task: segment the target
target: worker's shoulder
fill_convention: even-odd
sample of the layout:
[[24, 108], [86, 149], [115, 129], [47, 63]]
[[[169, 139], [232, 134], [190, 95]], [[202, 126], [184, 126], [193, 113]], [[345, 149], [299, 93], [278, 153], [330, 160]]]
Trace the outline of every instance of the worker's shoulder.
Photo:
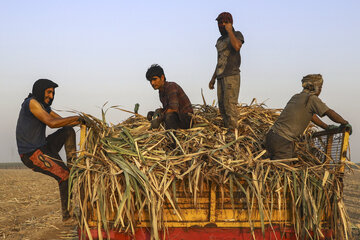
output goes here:
[[311, 93], [306, 92], [302, 92], [298, 94], [296, 95], [298, 95], [297, 99], [300, 101], [304, 101], [308, 103], [312, 103], [309, 105], [318, 104], [324, 104], [322, 100], [316, 95]]
[[30, 108], [42, 108], [42, 106], [35, 98], [31, 98], [30, 100], [29, 98], [29, 104]]
[[165, 85], [166, 88], [177, 88], [181, 86], [175, 82], [167, 82]]
[[314, 94], [310, 94], [309, 99], [309, 100], [316, 101], [322, 101], [318, 96]]
[[291, 95], [293, 96], [289, 99], [288, 104], [292, 105], [293, 104], [302, 104], [304, 102], [308, 101], [310, 96], [309, 95], [308, 93], [304, 92], [299, 92], [301, 93], [297, 93], [293, 95]]
[[52, 111], [50, 107], [46, 107], [37, 100], [35, 98], [31, 98], [33, 99], [30, 99], [29, 104], [29, 109], [33, 114], [36, 110], [36, 112], [40, 112], [44, 111], [48, 113], [50, 113]]
[[21, 105], [22, 109], [24, 107], [28, 107], [30, 102], [32, 98], [31, 97], [27, 97], [29, 98], [24, 99], [23, 103]]
[[165, 91], [168, 93], [176, 93], [181, 94], [185, 93], [183, 89], [180, 85], [175, 82], [168, 82], [167, 86], [165, 87]]
[[242, 33], [239, 31], [234, 31], [234, 34], [235, 36], [243, 41], [244, 41], [244, 37]]

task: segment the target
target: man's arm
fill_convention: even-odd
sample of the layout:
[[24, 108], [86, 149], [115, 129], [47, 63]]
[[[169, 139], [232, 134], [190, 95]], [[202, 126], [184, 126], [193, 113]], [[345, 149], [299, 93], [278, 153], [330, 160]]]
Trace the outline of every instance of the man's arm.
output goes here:
[[347, 123], [349, 122], [344, 119], [337, 113], [334, 110], [330, 109], [326, 111], [325, 114], [327, 116], [333, 121], [337, 123], [343, 124], [344, 125], [349, 124]]
[[[75, 118], [77, 119], [75, 120], [78, 120], [73, 123], [65, 125], [66, 126], [74, 126], [78, 125], [82, 123], [80, 120], [81, 117], [79, 116], [71, 116]], [[65, 119], [56, 113], [57, 112], [51, 111], [50, 113], [51, 117], [52, 116], [55, 118]], [[62, 127], [61, 125], [60, 127]], [[56, 126], [55, 128], [57, 128]]]
[[52, 116], [55, 118], [61, 118], [61, 116], [56, 113], [57, 112], [51, 111], [50, 114]]
[[312, 117], [311, 121], [318, 126], [324, 129], [325, 129], [329, 126], [321, 120], [315, 113]]
[[57, 128], [67, 126], [71, 126], [76, 125], [81, 123], [78, 121], [79, 117], [77, 116], [66, 117], [64, 118], [60, 117], [59, 115], [52, 111], [50, 114], [45, 111], [42, 107], [39, 102], [34, 99], [31, 99], [29, 105], [31, 113], [42, 122], [51, 128]]
[[216, 80], [216, 67], [215, 70], [211, 79], [209, 83], [209, 89], [212, 89], [210, 90], [214, 89], [214, 87]]
[[[341, 116], [331, 109], [327, 110], [325, 113], [326, 117], [327, 116], [333, 121], [337, 123], [344, 124], [348, 124], [348, 121], [344, 120]], [[315, 113], [312, 118], [312, 122], [324, 129], [328, 128], [328, 125], [321, 120]]]
[[232, 47], [237, 51], [239, 51], [242, 46], [242, 42], [238, 39], [236, 37], [233, 31], [233, 27], [231, 23], [224, 23], [225, 28], [228, 33]]

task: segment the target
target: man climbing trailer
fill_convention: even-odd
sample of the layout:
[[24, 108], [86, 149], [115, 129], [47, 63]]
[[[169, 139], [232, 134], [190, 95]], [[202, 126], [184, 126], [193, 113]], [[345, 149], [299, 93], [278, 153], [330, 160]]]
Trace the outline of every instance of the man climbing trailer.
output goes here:
[[[58, 181], [59, 186], [63, 221], [67, 221], [71, 217], [67, 208], [68, 204], [68, 186], [69, 170], [72, 159], [76, 156], [75, 133], [72, 126], [79, 124], [79, 116], [72, 116], [63, 118], [53, 111], [50, 107], [53, 101], [55, 93], [55, 89], [59, 86], [52, 81], [47, 79], [39, 79], [33, 85], [32, 91], [22, 104], [17, 123], [16, 132], [16, 137], [18, 149], [22, 162], [34, 171], [42, 173], [52, 177]], [[67, 165], [60, 159], [59, 150], [65, 145]], [[45, 132], [46, 126], [53, 128], [61, 128], [46, 137]]]

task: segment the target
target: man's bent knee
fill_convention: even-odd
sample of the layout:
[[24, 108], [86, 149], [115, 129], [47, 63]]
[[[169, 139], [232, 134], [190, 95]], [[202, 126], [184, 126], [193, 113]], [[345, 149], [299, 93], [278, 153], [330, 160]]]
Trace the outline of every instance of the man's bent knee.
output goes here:
[[75, 129], [74, 131], [73, 127], [67, 126], [65, 127], [63, 127], [63, 129], [65, 132], [67, 136], [75, 136]]

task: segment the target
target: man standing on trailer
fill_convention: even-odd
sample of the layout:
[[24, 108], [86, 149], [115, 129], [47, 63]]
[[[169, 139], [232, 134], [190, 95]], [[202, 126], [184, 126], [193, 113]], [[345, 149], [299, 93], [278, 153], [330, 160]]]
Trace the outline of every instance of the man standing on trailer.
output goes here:
[[159, 90], [159, 97], [161, 102], [164, 108], [149, 112], [147, 116], [151, 123], [151, 128], [158, 128], [161, 122], [165, 122], [165, 129], [186, 129], [190, 128], [191, 122], [191, 115], [193, 111], [191, 103], [188, 97], [180, 86], [176, 83], [167, 81], [162, 67], [154, 63], [146, 72], [146, 78], [150, 83], [154, 90]]
[[[47, 79], [39, 79], [33, 85], [32, 91], [22, 104], [17, 123], [16, 132], [17, 147], [22, 161], [25, 165], [34, 171], [42, 173], [52, 177], [58, 181], [60, 193], [63, 222], [71, 218], [67, 208], [68, 202], [68, 187], [69, 169], [72, 158], [76, 156], [76, 152], [75, 133], [72, 126], [79, 124], [79, 116], [73, 116], [64, 118], [60, 116], [51, 109], [51, 105], [55, 94], [55, 88], [59, 86], [52, 81]], [[59, 150], [65, 145], [67, 165], [60, 159]], [[46, 137], [45, 132], [46, 126], [53, 128], [62, 128], [51, 134]]]
[[319, 74], [310, 74], [303, 77], [302, 82], [303, 91], [295, 95], [291, 98], [278, 118], [266, 136], [266, 148], [269, 154], [270, 159], [279, 159], [294, 158], [294, 143], [303, 133], [310, 122], [311, 121], [317, 125], [324, 129], [333, 129], [338, 127], [336, 126], [327, 124], [320, 120], [318, 116], [322, 117], [326, 115], [333, 121], [340, 124], [344, 127], [350, 128], [350, 134], [352, 131], [351, 125], [337, 113], [320, 100], [318, 96], [321, 92], [323, 83], [323, 77]]
[[238, 116], [237, 112], [237, 108], [240, 86], [240, 66], [241, 62], [240, 49], [244, 43], [244, 37], [240, 31], [235, 31], [233, 27], [233, 19], [231, 14], [227, 12], [222, 12], [216, 19], [218, 23], [218, 27], [221, 35], [218, 39], [216, 44], [217, 54], [217, 64], [214, 72], [209, 84], [209, 88], [213, 89], [217, 78], [217, 92], [219, 108], [225, 127], [229, 129], [227, 135], [232, 135], [237, 125]]

